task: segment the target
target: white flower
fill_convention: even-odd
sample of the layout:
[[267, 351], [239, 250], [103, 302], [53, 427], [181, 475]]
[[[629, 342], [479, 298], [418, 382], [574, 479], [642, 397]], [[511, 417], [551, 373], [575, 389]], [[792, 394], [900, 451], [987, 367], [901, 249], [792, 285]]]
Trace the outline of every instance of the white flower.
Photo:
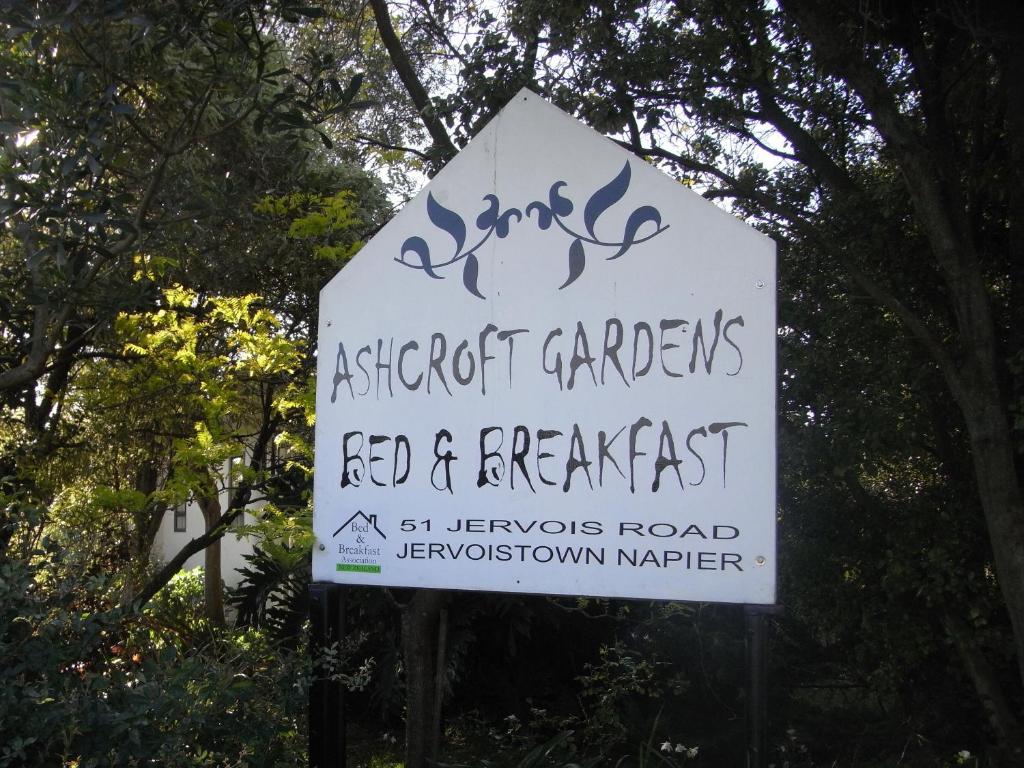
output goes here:
[[675, 752], [677, 753], [681, 753], [686, 752], [687, 748], [682, 744], [680, 743], [675, 745]]
[[688, 759], [695, 759], [697, 756], [700, 748], [695, 746], [691, 748], [687, 749], [686, 755]]
[[671, 742], [667, 741], [661, 744], [660, 750], [664, 752], [672, 752], [672, 746]]

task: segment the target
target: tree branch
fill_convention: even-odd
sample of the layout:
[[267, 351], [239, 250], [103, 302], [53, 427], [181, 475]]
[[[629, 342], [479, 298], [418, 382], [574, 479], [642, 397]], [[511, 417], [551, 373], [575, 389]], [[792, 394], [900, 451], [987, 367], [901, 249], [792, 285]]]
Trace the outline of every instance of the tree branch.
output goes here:
[[[203, 534], [191, 540], [155, 574], [133, 599], [134, 605], [139, 608], [146, 604], [181, 568], [191, 555], [202, 551], [225, 535], [231, 523], [244, 512], [251, 499], [254, 486], [252, 482], [243, 480], [229, 500], [227, 510], [222, 513], [213, 526]], [[263, 419], [260, 432], [253, 446], [249, 467], [258, 470], [262, 465], [268, 445], [281, 421], [281, 416], [276, 414]], [[264, 404], [264, 416], [267, 417], [269, 406]]]
[[424, 160], [431, 160], [430, 156], [426, 153], [420, 150], [414, 148], [392, 144], [361, 134], [357, 134], [354, 138], [357, 142], [387, 150], [400, 151], [406, 153], [412, 154]]
[[952, 293], [962, 328], [975, 309], [955, 286], [979, 273], [972, 242], [962, 221], [963, 207], [950, 199], [960, 185], [956, 182], [945, 183], [942, 172], [943, 163], [936, 163], [925, 138], [919, 135], [911, 121], [901, 112], [891, 87], [882, 74], [849, 39], [836, 19], [833, 10], [809, 0], [785, 0], [784, 6], [796, 19], [801, 30], [812, 44], [816, 55], [827, 68], [850, 84], [870, 112], [875, 127], [893, 152], [896, 161], [906, 177], [908, 191], [947, 282], [955, 287]]
[[456, 155], [457, 151], [444, 125], [436, 113], [430, 99], [393, 27], [387, 5], [386, 0], [370, 0], [379, 33], [395, 69], [420, 116], [432, 140], [434, 152], [440, 166]]

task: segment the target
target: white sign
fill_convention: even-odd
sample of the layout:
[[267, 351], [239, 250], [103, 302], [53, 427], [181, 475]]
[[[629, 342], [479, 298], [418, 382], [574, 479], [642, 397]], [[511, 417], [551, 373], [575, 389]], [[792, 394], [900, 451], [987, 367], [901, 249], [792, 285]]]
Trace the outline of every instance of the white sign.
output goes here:
[[529, 92], [523, 91], [323, 289], [320, 302], [316, 443], [314, 579], [341, 583], [770, 604], [775, 600], [775, 243]]

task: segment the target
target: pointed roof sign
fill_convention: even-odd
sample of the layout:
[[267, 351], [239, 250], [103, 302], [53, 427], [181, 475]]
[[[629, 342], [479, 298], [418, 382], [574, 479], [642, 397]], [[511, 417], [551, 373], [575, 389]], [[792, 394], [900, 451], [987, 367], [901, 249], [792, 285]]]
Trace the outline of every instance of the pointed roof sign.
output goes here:
[[[775, 243], [525, 89], [325, 287], [321, 295], [317, 394], [314, 579], [347, 583], [764, 604], [775, 600]], [[330, 534], [359, 511], [374, 518], [381, 537], [353, 529], [340, 545]]]

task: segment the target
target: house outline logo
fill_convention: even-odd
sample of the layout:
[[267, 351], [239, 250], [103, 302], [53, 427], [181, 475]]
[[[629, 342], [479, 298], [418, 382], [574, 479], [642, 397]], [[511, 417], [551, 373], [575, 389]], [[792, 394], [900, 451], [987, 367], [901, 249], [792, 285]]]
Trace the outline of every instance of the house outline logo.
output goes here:
[[361, 517], [381, 538], [386, 540], [386, 535], [380, 529], [377, 524], [377, 514], [367, 515], [360, 509], [347, 520], [332, 534], [332, 538], [336, 538], [340, 532], [350, 526], [356, 519]]

